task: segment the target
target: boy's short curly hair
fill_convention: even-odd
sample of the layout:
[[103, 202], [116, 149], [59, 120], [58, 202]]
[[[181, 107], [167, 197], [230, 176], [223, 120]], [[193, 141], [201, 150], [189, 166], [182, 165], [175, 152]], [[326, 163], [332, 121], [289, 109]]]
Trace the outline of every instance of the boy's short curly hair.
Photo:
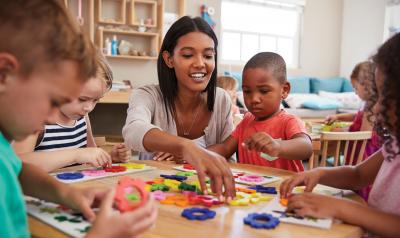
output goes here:
[[0, 10], [0, 52], [5, 52], [14, 55], [20, 63], [20, 73], [26, 76], [45, 64], [56, 64], [64, 60], [71, 60], [77, 63], [78, 67], [78, 75], [81, 80], [85, 81], [89, 78], [95, 76], [96, 72], [95, 53], [94, 48], [87, 36], [68, 12], [63, 4], [61, 0], [2, 0]]
[[286, 68], [286, 64], [283, 58], [279, 54], [272, 52], [260, 52], [252, 57], [245, 65], [243, 71], [244, 72], [248, 69], [261, 68], [267, 70], [271, 70], [273, 73], [276, 79], [278, 79], [280, 83], [284, 83], [287, 82]]
[[[394, 158], [399, 152], [394, 150], [396, 149], [392, 147], [393, 138], [388, 136], [388, 130], [395, 137], [398, 143], [400, 142], [400, 127], [397, 120], [400, 118], [400, 95], [399, 91], [400, 87], [400, 32], [387, 41], [379, 48], [377, 53], [373, 56], [373, 60], [376, 64], [383, 76], [383, 87], [381, 91], [384, 92], [385, 96], [379, 95], [382, 98], [381, 103], [382, 109], [379, 113], [378, 118], [378, 124], [381, 134], [387, 137], [387, 143], [385, 143], [385, 147], [389, 154], [389, 159]], [[394, 122], [391, 122], [390, 113], [394, 111]], [[399, 143], [396, 147], [399, 148]]]

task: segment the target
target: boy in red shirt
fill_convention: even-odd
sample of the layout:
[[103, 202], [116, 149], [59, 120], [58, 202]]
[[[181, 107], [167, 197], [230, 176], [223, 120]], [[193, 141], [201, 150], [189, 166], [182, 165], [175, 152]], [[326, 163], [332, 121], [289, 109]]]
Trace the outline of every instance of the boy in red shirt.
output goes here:
[[250, 113], [247, 113], [231, 135], [221, 144], [215, 145], [208, 148], [228, 158], [235, 152], [238, 152], [238, 162], [242, 163], [273, 167], [298, 172], [305, 171], [301, 161], [309, 158], [312, 152], [311, 140], [307, 134], [304, 124], [299, 118], [280, 109], [281, 101], [286, 98], [290, 91], [290, 85], [286, 78], [286, 65], [282, 57], [276, 53], [268, 52], [257, 53], [246, 64], [243, 71], [243, 83], [242, 87], [245, 103]]

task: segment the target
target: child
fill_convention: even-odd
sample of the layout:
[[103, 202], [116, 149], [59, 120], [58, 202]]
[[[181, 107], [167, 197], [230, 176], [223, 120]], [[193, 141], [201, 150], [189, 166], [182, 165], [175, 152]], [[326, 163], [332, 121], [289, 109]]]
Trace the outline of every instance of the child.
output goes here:
[[233, 116], [240, 113], [239, 108], [236, 104], [237, 102], [237, 82], [234, 77], [228, 76], [219, 76], [217, 79], [217, 87], [223, 88], [229, 95], [231, 99], [232, 103], [231, 112]]
[[130, 159], [131, 154], [124, 144], [115, 145], [110, 156], [102, 148], [96, 148], [91, 129], [88, 114], [92, 111], [99, 100], [111, 87], [113, 78], [111, 69], [105, 59], [101, 52], [97, 52], [96, 62], [98, 66], [96, 76], [88, 80], [83, 87], [79, 97], [71, 102], [60, 107], [61, 112], [55, 123], [46, 125], [44, 130], [29, 137], [25, 140], [18, 143], [14, 143], [14, 148], [23, 161], [34, 164], [49, 172], [76, 163], [87, 163], [96, 167], [110, 165], [112, 160], [114, 162], [124, 162]]
[[312, 152], [311, 142], [306, 130], [303, 122], [295, 116], [288, 113], [280, 109], [281, 101], [286, 98], [290, 90], [290, 85], [287, 81], [286, 76], [286, 66], [282, 57], [276, 53], [268, 52], [257, 53], [246, 64], [243, 71], [243, 83], [242, 88], [244, 95], [245, 104], [250, 113], [245, 114], [244, 118], [234, 131], [230, 137], [221, 144], [209, 148], [229, 158], [238, 149], [238, 159], [239, 163], [243, 163], [267, 166], [299, 172], [304, 170], [301, 160], [309, 158]]
[[[400, 83], [400, 34], [396, 34], [379, 48], [373, 59], [377, 66], [376, 74], [376, 82], [378, 94], [378, 100], [374, 108], [379, 128], [385, 128], [385, 130], [377, 130], [388, 136], [382, 148], [368, 159], [356, 166], [345, 166], [333, 168], [318, 168], [304, 173], [298, 174], [282, 183], [280, 188], [281, 196], [289, 197], [288, 210], [293, 211], [299, 215], [320, 218], [328, 217], [340, 219], [344, 222], [356, 225], [379, 237], [398, 237], [400, 233], [400, 152], [399, 144], [400, 138], [400, 129], [398, 121], [400, 117], [400, 98], [398, 94]], [[367, 206], [344, 199], [307, 193], [289, 196], [293, 188], [298, 185], [306, 185], [306, 191], [311, 191], [317, 183], [344, 189], [357, 189], [373, 183]]]
[[[354, 114], [338, 114], [327, 117], [326, 123], [330, 124], [337, 120], [346, 121], [353, 121], [348, 131], [352, 132], [357, 131], [372, 131], [372, 137], [368, 140], [363, 157], [363, 161], [381, 148], [381, 141], [376, 131], [373, 127], [374, 116], [372, 110], [373, 106], [376, 104], [377, 98], [377, 92], [374, 75], [375, 73], [375, 64], [369, 61], [365, 61], [356, 65], [351, 75], [351, 82], [357, 94], [365, 103], [363, 109]], [[358, 191], [358, 194], [367, 200], [371, 187], [369, 186]], [[346, 166], [350, 164], [349, 160], [352, 146], [352, 144], [350, 144], [348, 155], [345, 162]], [[362, 144], [358, 144], [354, 158], [358, 158], [358, 152]], [[352, 165], [355, 165], [358, 161], [354, 160]]]
[[[14, 140], [21, 140], [36, 131], [41, 130], [46, 120], [51, 122], [59, 110], [59, 106], [77, 97], [85, 80], [95, 75], [95, 68], [94, 53], [89, 41], [67, 13], [65, 7], [57, 0], [3, 0], [0, 10], [0, 166], [0, 224], [0, 237], [29, 237], [29, 231], [23, 193], [27, 195], [64, 205], [82, 212], [89, 221], [94, 222], [87, 237], [132, 237], [140, 234], [152, 226], [156, 217], [156, 211], [153, 200], [133, 211], [121, 215], [113, 211], [114, 192], [106, 189], [83, 188], [73, 187], [59, 182], [35, 166], [20, 161], [13, 151], [10, 142]], [[96, 216], [90, 207], [97, 206], [100, 201], [101, 206]], [[114, 229], [108, 228], [111, 223]]]

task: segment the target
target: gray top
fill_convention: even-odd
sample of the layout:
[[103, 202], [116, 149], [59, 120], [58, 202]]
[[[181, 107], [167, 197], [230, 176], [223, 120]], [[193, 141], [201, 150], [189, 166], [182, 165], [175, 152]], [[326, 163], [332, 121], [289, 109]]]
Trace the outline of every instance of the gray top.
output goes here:
[[[165, 105], [163, 100], [161, 91], [158, 85], [147, 85], [133, 90], [129, 102], [129, 107], [127, 113], [126, 123], [123, 128], [122, 132], [125, 143], [128, 147], [136, 151], [143, 152], [147, 152], [143, 145], [143, 140], [144, 136], [150, 129], [157, 128], [170, 134], [177, 135], [176, 124], [170, 112], [169, 113], [169, 117], [172, 122], [168, 124], [166, 114]], [[222, 88], [217, 88], [214, 107], [208, 126], [204, 129], [204, 137], [207, 146], [223, 142], [233, 131], [233, 122], [231, 112], [231, 101], [227, 93]], [[145, 153], [141, 153], [140, 159], [151, 159], [153, 154]]]

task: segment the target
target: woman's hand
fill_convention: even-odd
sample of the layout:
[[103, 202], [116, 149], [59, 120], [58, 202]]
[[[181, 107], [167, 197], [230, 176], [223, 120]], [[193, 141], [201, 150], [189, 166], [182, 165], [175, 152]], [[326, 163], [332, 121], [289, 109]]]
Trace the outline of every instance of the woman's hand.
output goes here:
[[334, 122], [338, 120], [338, 119], [337, 115], [330, 115], [326, 117], [324, 123], [328, 125], [330, 125]]
[[211, 189], [217, 196], [221, 201], [224, 200], [223, 194], [226, 198], [231, 199], [235, 197], [235, 184], [233, 176], [228, 164], [225, 158], [215, 153], [200, 147], [190, 141], [183, 147], [182, 158], [192, 165], [196, 169], [202, 191], [207, 195], [206, 180], [206, 176], [210, 177], [211, 181]]

